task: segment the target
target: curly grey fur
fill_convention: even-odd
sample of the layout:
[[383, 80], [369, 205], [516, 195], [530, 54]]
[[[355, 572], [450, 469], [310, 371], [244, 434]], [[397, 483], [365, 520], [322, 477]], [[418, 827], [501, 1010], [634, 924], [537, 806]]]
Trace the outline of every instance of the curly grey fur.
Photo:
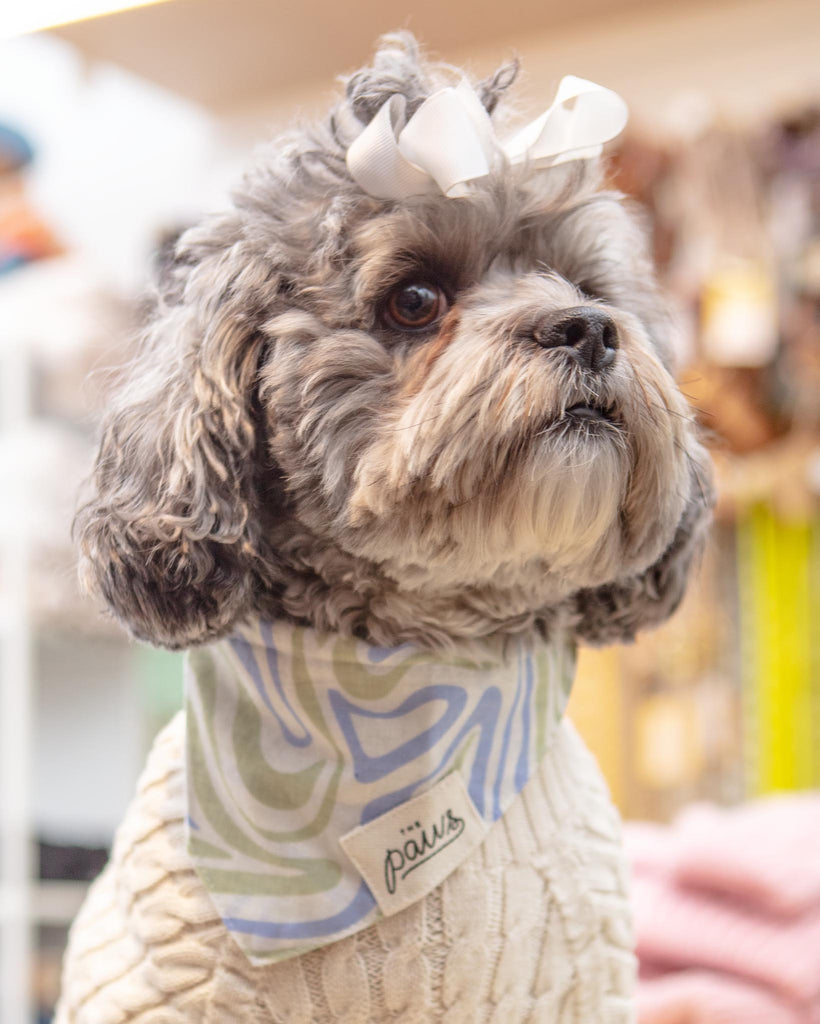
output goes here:
[[596, 646], [633, 641], [638, 630], [656, 627], [668, 619], [675, 611], [683, 598], [690, 571], [704, 547], [709, 521], [708, 512], [714, 501], [714, 495], [707, 477], [695, 481], [691, 500], [677, 529], [672, 542], [660, 558], [645, 571], [630, 578], [590, 590], [580, 590], [570, 601], [566, 610], [567, 621], [580, 641]]
[[[222, 635], [250, 613], [284, 617], [390, 644], [410, 640], [435, 647], [461, 637], [547, 632], [557, 620], [569, 622], [580, 638], [596, 642], [623, 638], [666, 617], [678, 601], [711, 504], [708, 461], [671, 375], [665, 321], [639, 231], [617, 196], [599, 190], [595, 161], [577, 161], [546, 171], [502, 170], [463, 200], [420, 196], [402, 203], [374, 200], [353, 184], [344, 165], [347, 145], [393, 92], [404, 94], [411, 112], [433, 91], [454, 80], [454, 69], [423, 62], [413, 37], [400, 34], [385, 38], [373, 64], [348, 78], [345, 95], [324, 123], [296, 129], [263, 152], [236, 194], [232, 210], [184, 233], [159, 287], [139, 357], [106, 422], [90, 496], [76, 518], [84, 577], [135, 635], [168, 647], [184, 647]], [[588, 373], [562, 350], [541, 348], [533, 339], [540, 316], [582, 303], [600, 306], [616, 323], [621, 346], [606, 373]], [[413, 276], [440, 281], [453, 302], [449, 313], [430, 335], [406, 335], [387, 326], [380, 312], [389, 289]], [[515, 66], [507, 66], [477, 88], [491, 113], [515, 77]], [[564, 413], [579, 401], [613, 410], [611, 422], [580, 426]]]

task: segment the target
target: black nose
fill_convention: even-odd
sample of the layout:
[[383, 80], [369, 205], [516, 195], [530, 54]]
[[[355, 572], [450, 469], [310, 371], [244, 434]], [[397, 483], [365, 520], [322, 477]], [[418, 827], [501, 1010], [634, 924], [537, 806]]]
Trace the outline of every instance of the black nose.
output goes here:
[[611, 317], [600, 309], [590, 306], [578, 306], [550, 313], [540, 319], [533, 331], [533, 337], [544, 348], [568, 348], [581, 365], [595, 371], [605, 368], [613, 362], [619, 344], [617, 328]]

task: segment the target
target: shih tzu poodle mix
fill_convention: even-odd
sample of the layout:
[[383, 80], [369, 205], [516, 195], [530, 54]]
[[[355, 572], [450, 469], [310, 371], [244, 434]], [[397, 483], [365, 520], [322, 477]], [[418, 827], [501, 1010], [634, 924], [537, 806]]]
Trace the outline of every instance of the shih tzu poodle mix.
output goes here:
[[225, 212], [184, 233], [161, 280], [141, 353], [107, 420], [90, 496], [76, 520], [85, 578], [136, 637], [171, 648], [188, 648], [185, 710], [160, 734], [105, 871], [73, 926], [58, 1024], [222, 1024], [629, 1022], [634, 965], [618, 821], [596, 767], [562, 714], [571, 682], [575, 644], [625, 640], [673, 612], [702, 539], [711, 501], [708, 461], [673, 377], [667, 327], [639, 230], [615, 194], [601, 190], [598, 151], [623, 126], [623, 103], [609, 90], [569, 77], [544, 117], [509, 138], [500, 119], [514, 66], [472, 87], [447, 67], [423, 62], [411, 36], [385, 38], [371, 65], [348, 78], [345, 96], [321, 125], [294, 130], [262, 154]]

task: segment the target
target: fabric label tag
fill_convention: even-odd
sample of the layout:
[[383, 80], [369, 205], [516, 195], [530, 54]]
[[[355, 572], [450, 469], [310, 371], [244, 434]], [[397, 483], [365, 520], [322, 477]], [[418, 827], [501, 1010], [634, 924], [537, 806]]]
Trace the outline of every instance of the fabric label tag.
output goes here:
[[446, 776], [429, 790], [366, 824], [353, 829], [340, 839], [341, 845], [366, 882], [384, 915], [389, 916], [423, 898], [463, 862], [482, 843], [488, 827], [477, 811], [468, 793], [460, 771], [455, 770]]

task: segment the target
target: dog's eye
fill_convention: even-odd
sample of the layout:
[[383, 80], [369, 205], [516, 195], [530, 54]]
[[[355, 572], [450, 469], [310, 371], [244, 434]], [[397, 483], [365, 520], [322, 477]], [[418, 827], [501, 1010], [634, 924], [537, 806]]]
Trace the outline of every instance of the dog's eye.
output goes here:
[[440, 287], [432, 283], [420, 281], [411, 281], [402, 283], [391, 291], [387, 298], [384, 309], [385, 318], [389, 325], [403, 331], [419, 330], [428, 327], [445, 313], [448, 305], [446, 296]]
[[585, 298], [591, 299], [597, 301], [605, 301], [605, 296], [602, 289], [597, 283], [590, 281], [583, 281], [575, 285]]

